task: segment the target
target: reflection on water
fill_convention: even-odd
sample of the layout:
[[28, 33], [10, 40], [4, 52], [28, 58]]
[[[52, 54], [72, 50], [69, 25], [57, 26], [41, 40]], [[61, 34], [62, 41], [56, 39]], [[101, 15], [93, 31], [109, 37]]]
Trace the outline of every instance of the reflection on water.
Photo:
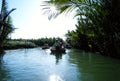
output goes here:
[[56, 53], [58, 52], [54, 53], [51, 52], [51, 55], [54, 55], [56, 60], [56, 64], [60, 63], [59, 62], [59, 60], [61, 60], [63, 55], [66, 53], [58, 53], [60, 52]]
[[0, 52], [0, 61], [2, 61], [3, 57], [5, 53], [6, 52]]
[[35, 48], [33, 49], [26, 49], [10, 50], [6, 51], [5, 55], [3, 57], [0, 62], [0, 81], [120, 81], [120, 60], [114, 59], [107, 57], [102, 56], [98, 54], [86, 53], [82, 51], [72, 49], [66, 51], [66, 54], [52, 54], [50, 50], [49, 49], [45, 50], [43, 50], [40, 48]]
[[71, 59], [70, 60], [71, 63], [76, 64], [79, 69], [79, 71], [81, 75], [80, 79], [83, 81], [120, 81], [120, 60], [116, 59], [114, 59], [104, 56], [102, 56], [98, 54], [93, 54], [88, 52], [88, 53], [83, 52], [78, 50], [73, 50], [75, 51], [71, 51], [70, 54], [69, 53]]
[[0, 81], [4, 81], [11, 80], [11, 78], [9, 74], [9, 70], [4, 66], [3, 56], [0, 56]]

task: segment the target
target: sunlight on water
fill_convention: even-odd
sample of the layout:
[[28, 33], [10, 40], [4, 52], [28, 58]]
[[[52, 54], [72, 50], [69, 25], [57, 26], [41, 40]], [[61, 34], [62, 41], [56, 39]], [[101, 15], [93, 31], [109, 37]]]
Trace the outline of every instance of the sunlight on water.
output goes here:
[[51, 75], [50, 77], [50, 81], [64, 81], [60, 76], [56, 75]]

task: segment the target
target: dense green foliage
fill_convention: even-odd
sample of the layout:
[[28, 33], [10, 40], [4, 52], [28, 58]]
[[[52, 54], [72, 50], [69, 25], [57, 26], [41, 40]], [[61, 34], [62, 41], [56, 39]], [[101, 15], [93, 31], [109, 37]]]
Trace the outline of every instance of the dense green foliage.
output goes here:
[[9, 34], [13, 32], [14, 29], [12, 24], [10, 16], [9, 16], [11, 12], [12, 12], [16, 9], [11, 9], [9, 12], [7, 9], [7, 5], [6, 0], [2, 0], [2, 3], [0, 13], [0, 51], [2, 49], [3, 45], [4, 44], [6, 39], [8, 38]]
[[118, 0], [51, 0], [46, 3], [50, 4], [54, 4], [60, 12], [61, 13], [66, 11], [69, 12], [70, 10], [74, 10], [76, 13], [75, 17], [77, 17], [78, 21], [78, 22], [76, 25], [76, 30], [71, 31], [67, 31], [69, 32], [65, 35], [68, 37], [67, 41], [73, 46], [84, 50], [91, 51], [96, 51], [102, 54], [120, 58], [120, 38], [120, 13], [120, 1]]

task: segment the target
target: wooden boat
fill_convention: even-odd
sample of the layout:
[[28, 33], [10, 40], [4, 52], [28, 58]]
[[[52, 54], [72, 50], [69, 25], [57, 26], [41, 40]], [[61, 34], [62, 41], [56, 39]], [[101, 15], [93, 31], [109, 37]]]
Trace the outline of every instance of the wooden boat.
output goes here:
[[50, 49], [52, 53], [65, 53], [66, 49], [65, 48], [57, 49], [55, 47], [51, 47], [51, 49]]
[[66, 49], [71, 49], [73, 47], [71, 45], [67, 44], [65, 46]]
[[44, 44], [46, 45], [42, 46], [42, 49], [49, 49], [49, 45], [48, 44]]

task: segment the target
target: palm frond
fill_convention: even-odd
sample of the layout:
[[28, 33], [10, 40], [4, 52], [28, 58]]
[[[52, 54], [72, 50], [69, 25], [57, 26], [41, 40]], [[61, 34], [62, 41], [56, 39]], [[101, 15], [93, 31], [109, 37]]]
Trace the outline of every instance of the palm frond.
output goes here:
[[17, 9], [15, 8], [12, 9], [6, 13], [7, 14], [3, 17], [3, 21], [5, 21], [6, 18], [15, 10]]

